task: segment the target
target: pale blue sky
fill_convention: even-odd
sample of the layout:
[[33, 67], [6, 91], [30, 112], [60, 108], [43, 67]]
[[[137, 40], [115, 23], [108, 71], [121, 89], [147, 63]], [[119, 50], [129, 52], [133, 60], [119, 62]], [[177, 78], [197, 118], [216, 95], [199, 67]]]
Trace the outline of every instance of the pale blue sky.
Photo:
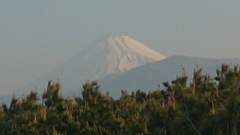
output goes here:
[[4, 94], [17, 89], [41, 76], [85, 47], [98, 38], [113, 35], [128, 35], [146, 44], [150, 47], [168, 56], [177, 55], [182, 55], [219, 58], [226, 57], [235, 57], [240, 58], [240, 0], [234, 0], [229, 1], [223, 0], [153, 0], [149, 1], [145, 0], [121, 0], [117, 1], [113, 0], [50, 0], [0, 0], [0, 85], [1, 93]]

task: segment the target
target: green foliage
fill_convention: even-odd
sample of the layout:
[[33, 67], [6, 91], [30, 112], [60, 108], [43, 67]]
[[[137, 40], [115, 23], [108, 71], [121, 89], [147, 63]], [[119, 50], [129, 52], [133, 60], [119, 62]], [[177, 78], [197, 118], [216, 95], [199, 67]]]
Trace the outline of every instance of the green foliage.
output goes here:
[[18, 99], [13, 95], [11, 104], [8, 108], [4, 102], [0, 108], [0, 134], [4, 134], [9, 135], [13, 134], [20, 135], [24, 134], [51, 135], [107, 135], [120, 135], [124, 134], [143, 135], [180, 135], [187, 134], [210, 135], [214, 134], [221, 135], [235, 135], [240, 133], [240, 67], [236, 66], [234, 67], [224, 64], [216, 70], [217, 76], [212, 78], [207, 74], [202, 74], [202, 68], [194, 69], [193, 77], [189, 85], [187, 85], [188, 75], [187, 77], [183, 68], [183, 75], [178, 77], [170, 83], [164, 82], [164, 89], [160, 89], [146, 93], [145, 91], [138, 90], [130, 94], [122, 89], [120, 99], [113, 99], [108, 93], [104, 94], [101, 91], [97, 81], [87, 82], [83, 85], [82, 96], [77, 96], [70, 98], [64, 98], [60, 92], [60, 84], [50, 81], [46, 90], [42, 96], [41, 102], [36, 92], [32, 92], [25, 97]]

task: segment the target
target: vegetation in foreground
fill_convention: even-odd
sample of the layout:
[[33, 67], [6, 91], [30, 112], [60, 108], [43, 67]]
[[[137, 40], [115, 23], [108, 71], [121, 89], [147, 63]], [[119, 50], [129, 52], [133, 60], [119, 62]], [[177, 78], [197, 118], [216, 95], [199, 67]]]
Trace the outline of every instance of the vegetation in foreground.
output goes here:
[[33, 135], [87, 135], [121, 135], [125, 134], [138, 135], [184, 135], [188, 134], [207, 135], [233, 135], [240, 134], [240, 66], [230, 67], [229, 65], [223, 64], [220, 68], [216, 70], [217, 76], [213, 79], [207, 74], [202, 74], [200, 67], [194, 71], [192, 79], [189, 85], [187, 85], [188, 78], [183, 71], [182, 76], [178, 77], [170, 83], [164, 82], [163, 84], [165, 88], [146, 93], [145, 91], [138, 90], [130, 94], [122, 90], [120, 99], [113, 99], [108, 93], [104, 94], [100, 91], [97, 81], [87, 82], [83, 85], [82, 95], [69, 98], [65, 98], [59, 94], [60, 87], [59, 83], [55, 83], [50, 81], [46, 90], [43, 94], [40, 100], [36, 92], [32, 92], [26, 97], [18, 99], [13, 96], [10, 106], [3, 104], [0, 108], [0, 135], [20, 135], [24, 134]]

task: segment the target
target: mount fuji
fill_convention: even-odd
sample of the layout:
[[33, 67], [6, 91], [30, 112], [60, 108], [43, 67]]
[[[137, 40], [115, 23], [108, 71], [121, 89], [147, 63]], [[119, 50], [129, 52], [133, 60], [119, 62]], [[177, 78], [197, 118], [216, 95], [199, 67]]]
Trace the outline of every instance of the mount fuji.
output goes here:
[[[165, 81], [170, 81], [175, 79], [176, 75], [181, 75], [182, 66], [186, 69], [186, 72], [190, 80], [193, 70], [200, 66], [203, 70], [203, 74], [207, 73], [214, 77], [215, 73], [215, 69], [223, 63], [235, 65], [239, 65], [240, 59], [238, 58], [219, 59], [178, 56], [173, 56], [167, 57], [160, 53], [151, 49], [140, 42], [128, 36], [111, 36], [106, 38], [103, 38], [94, 42], [54, 69], [38, 79], [32, 82], [28, 85], [17, 91], [15, 91], [15, 95], [20, 96], [23, 94], [27, 94], [32, 90], [37, 89], [38, 94], [41, 95], [46, 88], [48, 80], [59, 81], [62, 87], [61, 88], [62, 93], [66, 96], [72, 96], [72, 94], [81, 95], [82, 84], [87, 80], [91, 81], [96, 80], [99, 82], [101, 91], [108, 91], [112, 97], [119, 97], [122, 89], [127, 90], [130, 92], [139, 89], [147, 91], [156, 89], [158, 85]], [[1, 95], [4, 100], [10, 102], [11, 95]]]
[[147, 64], [162, 60], [167, 57], [158, 52], [151, 49], [142, 43], [128, 36], [109, 36], [111, 37], [104, 38], [94, 42], [57, 67], [53, 70], [49, 72], [45, 75], [34, 81], [20, 90], [15, 92], [17, 95], [25, 93], [26, 95], [31, 90], [36, 88], [40, 96], [46, 87], [48, 80], [59, 80], [61, 86], [61, 91], [70, 95], [77, 90], [81, 88], [84, 81], [89, 80], [98, 80], [102, 78], [111, 78], [117, 75], [119, 75], [131, 69]]

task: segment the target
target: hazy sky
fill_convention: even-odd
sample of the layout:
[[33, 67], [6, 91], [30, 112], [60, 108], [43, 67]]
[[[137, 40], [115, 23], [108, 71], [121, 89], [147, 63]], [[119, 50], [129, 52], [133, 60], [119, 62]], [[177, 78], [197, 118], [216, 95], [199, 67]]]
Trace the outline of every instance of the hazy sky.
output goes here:
[[1, 0], [0, 5], [0, 95], [19, 88], [44, 74], [73, 55], [98, 38], [113, 35], [128, 35], [144, 43], [150, 47], [168, 56], [177, 55], [182, 55], [219, 58], [226, 57], [235, 57], [240, 58], [240, 0], [234, 0], [229, 1], [225, 0], [153, 0], [149, 1], [145, 0], [68, 0]]

